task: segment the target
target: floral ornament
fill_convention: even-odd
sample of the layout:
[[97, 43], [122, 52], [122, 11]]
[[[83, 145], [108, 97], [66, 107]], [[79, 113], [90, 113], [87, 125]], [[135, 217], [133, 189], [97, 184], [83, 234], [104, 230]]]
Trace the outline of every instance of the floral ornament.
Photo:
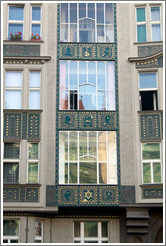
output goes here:
[[37, 34], [33, 34], [32, 32], [31, 37], [31, 39], [40, 40], [41, 37]]
[[10, 34], [9, 39], [12, 41], [20, 41], [22, 38], [22, 33], [20, 32], [15, 32], [15, 34], [11, 33]]

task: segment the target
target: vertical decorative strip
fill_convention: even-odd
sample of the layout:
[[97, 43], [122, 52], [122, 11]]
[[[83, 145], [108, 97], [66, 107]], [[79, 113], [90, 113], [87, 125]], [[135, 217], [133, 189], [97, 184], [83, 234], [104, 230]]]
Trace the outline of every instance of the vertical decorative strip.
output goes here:
[[22, 113], [22, 139], [27, 139], [27, 113]]

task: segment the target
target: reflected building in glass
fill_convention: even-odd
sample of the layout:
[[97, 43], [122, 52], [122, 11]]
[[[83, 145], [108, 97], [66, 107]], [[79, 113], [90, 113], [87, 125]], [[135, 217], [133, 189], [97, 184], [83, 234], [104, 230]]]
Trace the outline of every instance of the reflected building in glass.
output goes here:
[[142, 3], [138, 1], [128, 3], [96, 2], [31, 2], [13, 3], [7, 2], [3, 3], [3, 110], [4, 121], [3, 128], [3, 200], [4, 204], [3, 227], [3, 243], [33, 244], [44, 243], [52, 244], [81, 243], [107, 243], [111, 244], [132, 243], [163, 243], [163, 183], [164, 179], [163, 168], [163, 31], [163, 12], [164, 2]]

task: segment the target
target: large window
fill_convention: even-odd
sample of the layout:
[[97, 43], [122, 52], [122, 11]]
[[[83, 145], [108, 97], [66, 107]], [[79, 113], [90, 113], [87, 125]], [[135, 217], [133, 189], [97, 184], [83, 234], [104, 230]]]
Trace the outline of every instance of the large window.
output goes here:
[[143, 177], [143, 183], [161, 183], [162, 181], [162, 173], [161, 156], [160, 143], [143, 143], [142, 146], [142, 159]]
[[72, 110], [76, 109], [81, 110], [115, 110], [115, 71], [114, 62], [104, 62], [70, 61], [61, 61], [60, 64], [60, 110]]
[[4, 155], [3, 172], [3, 182], [6, 183], [19, 183], [19, 171], [20, 153], [20, 144], [18, 143], [4, 143]]
[[22, 107], [22, 71], [6, 71], [5, 89], [5, 108], [8, 109], [21, 109]]
[[61, 24], [60, 29], [60, 41], [65, 42], [106, 42], [111, 43], [109, 42], [114, 42], [114, 12], [112, 3], [61, 3], [61, 16], [60, 20]]
[[32, 10], [31, 23], [31, 38], [34, 39], [40, 39], [41, 37], [41, 6], [32, 6]]
[[30, 75], [29, 90], [29, 109], [40, 109], [40, 71], [30, 71]]
[[35, 220], [35, 243], [43, 243], [43, 221], [41, 220]]
[[139, 75], [139, 81], [140, 99], [140, 109], [143, 110], [156, 110], [158, 109], [158, 105], [157, 90], [158, 89], [157, 82], [157, 73], [155, 72], [148, 72], [144, 73], [140, 72]]
[[9, 6], [9, 10], [8, 14], [9, 12], [8, 19], [8, 38], [13, 37], [11, 36], [15, 37], [14, 36], [16, 37], [17, 35], [21, 37], [22, 40], [23, 34], [23, 29], [24, 13], [24, 7], [22, 6]]
[[136, 8], [136, 19], [137, 37], [137, 42], [156, 41], [161, 41], [161, 7], [159, 6], [151, 6], [148, 4], [147, 6], [143, 6], [139, 7]]
[[85, 132], [87, 131], [78, 132], [74, 131], [70, 132], [65, 132], [63, 131], [59, 133], [60, 142], [59, 149], [60, 154], [59, 161], [59, 183], [62, 184], [117, 184], [117, 162], [116, 139], [116, 131], [104, 132]]
[[85, 222], [74, 222], [74, 243], [108, 243], [108, 222], [101, 222], [91, 221], [87, 221]]
[[39, 182], [38, 178], [39, 180], [39, 173], [38, 175], [39, 169], [39, 144], [37, 143], [29, 143], [28, 148], [28, 179], [28, 183], [37, 183]]
[[19, 243], [19, 220], [4, 220], [3, 223], [3, 243]]

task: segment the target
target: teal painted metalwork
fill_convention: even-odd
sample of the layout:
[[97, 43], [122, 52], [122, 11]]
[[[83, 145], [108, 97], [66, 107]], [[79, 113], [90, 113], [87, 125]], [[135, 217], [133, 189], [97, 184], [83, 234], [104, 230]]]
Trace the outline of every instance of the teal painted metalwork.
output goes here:
[[32, 140], [33, 138], [33, 140], [41, 138], [40, 137], [40, 114], [38, 113], [28, 113], [28, 139]]
[[4, 139], [8, 139], [13, 140], [21, 139], [21, 113], [4, 113]]
[[136, 69], [143, 68], [154, 68], [163, 67], [163, 57], [157, 57], [159, 58], [155, 58], [143, 61], [136, 62]]
[[22, 113], [22, 139], [27, 139], [27, 113]]
[[19, 188], [3, 188], [3, 202], [19, 202]]
[[163, 188], [142, 188], [142, 194], [143, 192], [142, 197], [144, 199], [162, 199], [163, 197]]
[[144, 57], [152, 55], [158, 52], [163, 50], [163, 46], [161, 45], [151, 45], [153, 46], [149, 45], [151, 46], [138, 46], [138, 56], [140, 57]]
[[8, 44], [10, 45], [3, 45], [3, 55], [6, 57], [12, 57], [17, 56], [21, 57], [22, 56], [35, 57], [40, 56], [40, 45], [14, 45]]
[[39, 188], [26, 188], [26, 202], [39, 202]]

